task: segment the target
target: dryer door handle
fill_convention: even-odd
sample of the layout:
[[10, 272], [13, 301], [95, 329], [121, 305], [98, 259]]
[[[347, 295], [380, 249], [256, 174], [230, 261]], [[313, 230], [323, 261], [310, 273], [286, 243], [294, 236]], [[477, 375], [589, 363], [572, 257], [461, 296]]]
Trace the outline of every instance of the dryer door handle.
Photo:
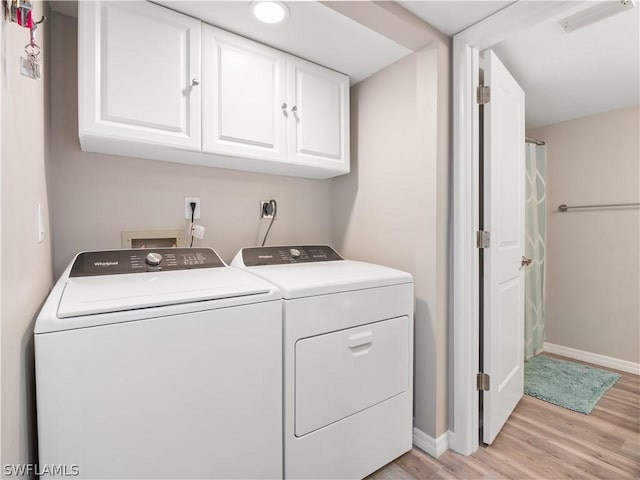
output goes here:
[[350, 335], [347, 339], [347, 346], [352, 352], [354, 356], [358, 356], [367, 353], [373, 342], [373, 332], [369, 330]]

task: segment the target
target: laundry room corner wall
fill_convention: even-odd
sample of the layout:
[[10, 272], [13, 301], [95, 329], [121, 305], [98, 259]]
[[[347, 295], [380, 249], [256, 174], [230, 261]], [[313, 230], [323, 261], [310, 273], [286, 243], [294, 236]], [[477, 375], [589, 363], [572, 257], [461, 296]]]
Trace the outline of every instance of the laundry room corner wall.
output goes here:
[[52, 189], [54, 224], [54, 272], [58, 276], [78, 251], [121, 248], [121, 232], [131, 230], [185, 230], [184, 196], [200, 196], [202, 216], [199, 223], [206, 227], [205, 238], [198, 246], [211, 247], [217, 250], [225, 261], [229, 262], [241, 247], [255, 245], [259, 227], [263, 233], [266, 228], [259, 218], [259, 201], [275, 198], [279, 204], [277, 217], [266, 245], [306, 243], [330, 244], [332, 239], [331, 180], [322, 181], [179, 164], [120, 156], [88, 153], [81, 151], [78, 136], [77, 47], [77, 19], [53, 11], [51, 25], [54, 39], [52, 57], [54, 62], [52, 76]]
[[334, 231], [336, 247], [348, 258], [378, 263], [410, 272], [415, 279], [415, 427], [435, 440], [448, 430], [447, 402], [448, 318], [449, 167], [450, 163], [449, 120], [450, 102], [449, 79], [449, 47], [447, 43], [437, 41], [426, 48], [399, 61], [351, 88], [351, 148], [352, 174], [334, 179]]
[[[50, 289], [53, 277], [48, 208], [47, 174], [49, 130], [48, 107], [49, 52], [46, 22], [37, 29], [37, 43], [43, 47], [42, 79], [35, 80], [19, 74], [19, 59], [29, 38], [29, 30], [2, 19], [0, 44], [0, 85], [2, 101], [1, 166], [1, 256], [2, 260], [0, 310], [1, 328], [1, 447], [2, 465], [32, 463], [36, 461], [36, 436], [33, 328], [35, 318]], [[40, 204], [44, 234], [42, 242], [38, 243], [38, 204]], [[38, 19], [43, 15], [44, 2], [34, 2], [33, 18]]]

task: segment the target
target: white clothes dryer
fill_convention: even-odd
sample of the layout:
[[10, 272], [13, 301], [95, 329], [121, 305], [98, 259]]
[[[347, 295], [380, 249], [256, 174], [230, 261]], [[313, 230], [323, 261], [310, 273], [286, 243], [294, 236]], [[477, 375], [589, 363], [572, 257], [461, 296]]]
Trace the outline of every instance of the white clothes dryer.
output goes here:
[[281, 299], [276, 287], [248, 273], [227, 267], [213, 250], [204, 248], [175, 248], [171, 249], [105, 251], [80, 253], [56, 283], [35, 324], [35, 342], [39, 465], [63, 465], [79, 474], [74, 478], [164, 478], [282, 478], [282, 352]]
[[412, 448], [413, 364], [413, 280], [411, 274], [378, 265], [343, 259], [329, 246], [244, 247], [235, 257], [230, 266], [244, 269], [278, 287], [283, 297], [284, 344], [284, 478], [363, 478]]

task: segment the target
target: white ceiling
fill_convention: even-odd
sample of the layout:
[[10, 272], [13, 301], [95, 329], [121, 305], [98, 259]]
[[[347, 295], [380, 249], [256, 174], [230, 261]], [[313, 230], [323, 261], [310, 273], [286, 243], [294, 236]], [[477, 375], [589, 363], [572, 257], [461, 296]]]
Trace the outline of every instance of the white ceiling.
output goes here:
[[526, 98], [526, 119], [527, 129], [612, 110], [638, 105], [640, 100], [640, 7], [636, 7], [571, 33], [565, 33], [558, 21], [548, 22], [537, 26], [511, 37], [492, 48], [524, 90]]
[[[328, 67], [348, 75], [352, 85], [411, 53], [411, 49], [316, 1], [285, 1], [291, 13], [286, 22], [278, 25], [270, 25], [259, 22], [250, 11], [248, 1], [158, 0], [153, 2], [194, 17], [210, 24]], [[50, 2], [52, 9], [66, 15], [77, 17], [77, 1], [67, 1], [58, 0]]]
[[249, 10], [250, 1], [218, 1], [212, 2], [173, 0], [155, 0], [160, 4], [193, 16], [211, 24], [344, 73], [351, 77], [351, 84], [357, 83], [372, 74], [412, 52], [407, 48], [320, 3], [313, 1], [287, 2], [290, 12], [289, 17], [285, 23], [278, 25], [270, 25], [259, 22]]
[[[525, 91], [527, 129], [603, 112], [638, 105], [640, 100], [640, 5], [569, 34], [561, 28], [559, 21], [577, 11], [591, 7], [595, 2], [578, 2], [572, 10], [553, 20], [521, 32], [503, 41], [493, 49]], [[479, 1], [401, 1], [400, 4], [428, 23], [446, 34], [453, 35], [506, 7], [513, 2]]]
[[513, 3], [513, 1], [457, 1], [453, 0], [445, 1], [417, 1], [402, 1], [396, 2], [441, 32], [451, 36], [474, 24]]

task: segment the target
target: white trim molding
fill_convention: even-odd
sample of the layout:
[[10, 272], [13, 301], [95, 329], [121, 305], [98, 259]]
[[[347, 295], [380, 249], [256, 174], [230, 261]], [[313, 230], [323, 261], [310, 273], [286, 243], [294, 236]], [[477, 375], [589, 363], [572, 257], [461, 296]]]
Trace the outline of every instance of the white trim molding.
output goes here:
[[[516, 1], [493, 15], [453, 36], [453, 170], [452, 192], [453, 232], [453, 306], [452, 311], [454, 364], [451, 380], [454, 386], [453, 405], [453, 423], [455, 431], [455, 444], [450, 447], [461, 454], [468, 455], [477, 450], [479, 445], [478, 432], [479, 419], [478, 396], [475, 383], [479, 361], [479, 265], [475, 237], [478, 224], [479, 202], [479, 118], [475, 95], [479, 74], [479, 53], [514, 34], [544, 21], [549, 21], [569, 10], [579, 7], [580, 2], [542, 2]], [[414, 432], [414, 440], [419, 448], [427, 450], [419, 445]]]
[[640, 363], [636, 363], [629, 361], [576, 349], [573, 348], [545, 342], [543, 346], [543, 351], [594, 364], [600, 366], [617, 370], [637, 375], [640, 375]]
[[475, 48], [480, 51], [491, 47], [516, 34], [527, 28], [563, 15], [570, 9], [582, 8], [578, 2], [531, 2], [526, 1], [517, 1], [479, 22], [456, 34], [455, 38]]
[[433, 457], [437, 458], [449, 449], [449, 440], [452, 432], [448, 431], [436, 438], [430, 436], [415, 427], [413, 429], [413, 445]]
[[446, 433], [448, 433], [448, 439], [447, 437], [448, 443], [448, 448], [452, 450], [457, 451], [456, 434], [452, 431], [450, 430]]
[[478, 371], [479, 290], [476, 283], [479, 273], [479, 254], [474, 242], [478, 223], [479, 208], [474, 208], [479, 192], [478, 152], [479, 146], [478, 128], [474, 128], [474, 119], [480, 114], [475, 99], [475, 89], [479, 81], [479, 64], [478, 51], [454, 37], [453, 45], [454, 57], [453, 73], [454, 85], [454, 110], [453, 221], [453, 349], [454, 364], [453, 379], [455, 396], [453, 396], [454, 422], [458, 442], [456, 448], [457, 453], [469, 455], [478, 448], [478, 399], [474, 382]]

